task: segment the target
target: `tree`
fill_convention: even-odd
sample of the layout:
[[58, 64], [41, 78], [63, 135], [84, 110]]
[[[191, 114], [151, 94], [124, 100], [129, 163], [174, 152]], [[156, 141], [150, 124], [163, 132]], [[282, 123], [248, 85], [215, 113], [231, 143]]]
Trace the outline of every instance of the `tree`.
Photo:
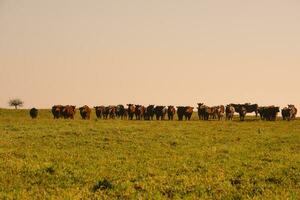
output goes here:
[[24, 102], [20, 99], [18, 98], [14, 99], [9, 100], [9, 106], [13, 106], [12, 107], [14, 106], [16, 110], [18, 108], [19, 107], [17, 106], [22, 107]]

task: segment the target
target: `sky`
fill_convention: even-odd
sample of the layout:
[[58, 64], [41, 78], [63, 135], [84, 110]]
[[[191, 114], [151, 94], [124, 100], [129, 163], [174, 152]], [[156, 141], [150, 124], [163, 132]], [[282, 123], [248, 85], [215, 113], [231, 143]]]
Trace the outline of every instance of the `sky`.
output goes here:
[[282, 107], [288, 104], [294, 104], [300, 107], [300, 11], [300, 0], [254, 0], [250, 1], [230, 0], [150, 0], [146, 1], [132, 0], [0, 0], [0, 107], [7, 108], [9, 99], [20, 98], [25, 102], [24, 107], [50, 108], [53, 104], [71, 104], [79, 106], [86, 104], [90, 106], [135, 103], [146, 105], [150, 104], [163, 105], [195, 105], [199, 102], [211, 105], [248, 102], [263, 105], [277, 105]]

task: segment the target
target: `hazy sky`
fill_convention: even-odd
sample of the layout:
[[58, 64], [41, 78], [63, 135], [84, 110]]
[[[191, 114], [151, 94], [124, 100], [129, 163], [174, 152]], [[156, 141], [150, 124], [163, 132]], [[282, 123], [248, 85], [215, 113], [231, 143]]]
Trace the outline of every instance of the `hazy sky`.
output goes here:
[[126, 103], [157, 104], [194, 105], [198, 102], [203, 102], [209, 105], [224, 104], [235, 102], [256, 102], [262, 105], [273, 104], [283, 106], [290, 103], [300, 106], [300, 0], [254, 0], [250, 1], [232, 0], [150, 0], [146, 1], [134, 0], [0, 0], [0, 107], [7, 107], [8, 99], [18, 97], [25, 101], [25, 107], [47, 108], [55, 104], [93, 105]]

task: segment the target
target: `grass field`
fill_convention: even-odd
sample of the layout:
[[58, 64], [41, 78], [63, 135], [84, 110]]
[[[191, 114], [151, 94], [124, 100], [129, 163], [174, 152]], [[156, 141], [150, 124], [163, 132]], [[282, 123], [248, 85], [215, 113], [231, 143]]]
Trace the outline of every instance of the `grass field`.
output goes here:
[[210, 121], [206, 122], [197, 120], [194, 113], [193, 121], [158, 121], [98, 120], [94, 117], [88, 121], [80, 120], [78, 111], [75, 120], [53, 120], [50, 110], [41, 110], [38, 119], [33, 120], [29, 118], [28, 110], [12, 110], [0, 109], [0, 199], [183, 199], [300, 199], [300, 120], [288, 122], [284, 121], [268, 122], [253, 119], [243, 122]]

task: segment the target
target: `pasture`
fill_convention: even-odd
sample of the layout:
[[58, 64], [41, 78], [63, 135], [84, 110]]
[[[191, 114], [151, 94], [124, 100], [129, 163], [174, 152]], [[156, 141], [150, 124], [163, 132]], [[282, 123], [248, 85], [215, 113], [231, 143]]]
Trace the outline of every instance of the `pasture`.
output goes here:
[[54, 120], [50, 110], [40, 110], [38, 119], [30, 119], [28, 110], [12, 110], [0, 109], [0, 199], [183, 199], [300, 199], [300, 120], [271, 122], [256, 120], [252, 117], [247, 117], [247, 121], [241, 123], [237, 118], [233, 121], [199, 121], [195, 112], [191, 121], [161, 121], [97, 120], [93, 110], [91, 120], [81, 120], [77, 110], [75, 120], [66, 120], [62, 119]]

